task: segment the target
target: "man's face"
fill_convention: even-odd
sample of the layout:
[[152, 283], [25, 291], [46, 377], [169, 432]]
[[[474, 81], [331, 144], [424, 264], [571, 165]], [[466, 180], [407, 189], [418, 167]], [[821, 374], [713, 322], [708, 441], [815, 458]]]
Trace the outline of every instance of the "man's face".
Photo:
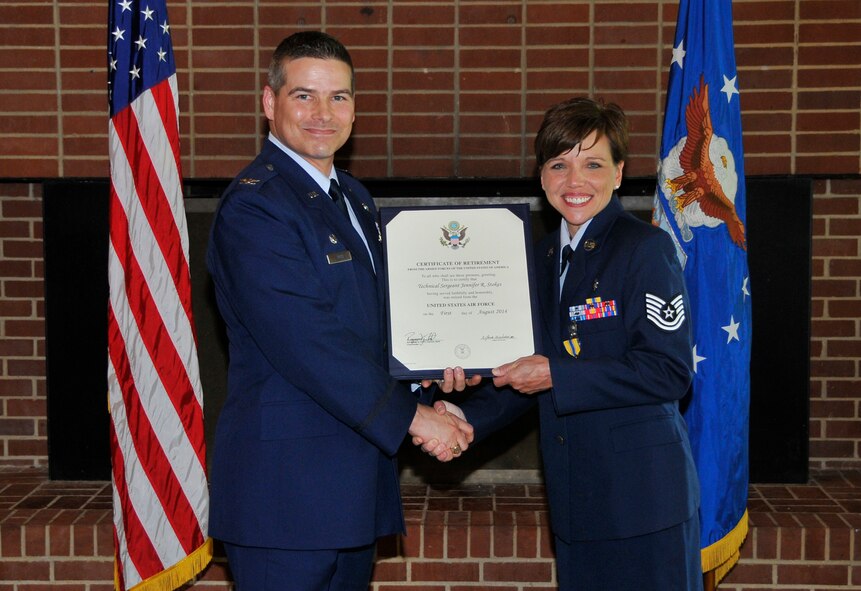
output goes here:
[[350, 67], [344, 62], [333, 59], [301, 58], [284, 62], [284, 84], [276, 94], [268, 85], [263, 90], [263, 106], [273, 135], [326, 175], [330, 172], [335, 153], [349, 138], [355, 116], [355, 106], [351, 89], [352, 81]]

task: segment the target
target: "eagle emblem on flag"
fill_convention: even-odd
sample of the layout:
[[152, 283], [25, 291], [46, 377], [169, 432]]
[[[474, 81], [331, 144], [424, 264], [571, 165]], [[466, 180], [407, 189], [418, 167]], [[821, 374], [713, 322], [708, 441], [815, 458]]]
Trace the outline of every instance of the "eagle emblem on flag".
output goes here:
[[671, 149], [662, 163], [658, 183], [671, 208], [684, 240], [689, 242], [692, 238], [691, 227], [704, 226], [714, 228], [724, 223], [734, 244], [746, 250], [745, 228], [736, 211], [735, 204], [738, 182], [734, 156], [726, 140], [714, 133], [709, 105], [708, 86], [701, 76], [699, 87], [693, 90], [685, 111], [687, 134]]

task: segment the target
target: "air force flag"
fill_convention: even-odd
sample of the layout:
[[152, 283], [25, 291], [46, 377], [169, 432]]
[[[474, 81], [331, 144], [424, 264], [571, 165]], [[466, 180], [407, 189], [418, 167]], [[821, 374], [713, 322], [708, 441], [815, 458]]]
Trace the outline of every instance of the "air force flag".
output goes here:
[[751, 341], [751, 300], [746, 251], [745, 194], [739, 89], [733, 47], [731, 0], [681, 0], [671, 62], [653, 221], [673, 237], [683, 268], [689, 294], [694, 341], [692, 353], [695, 371], [692, 396], [685, 412], [702, 491], [700, 515], [703, 572], [714, 571], [717, 583], [738, 560], [739, 549], [747, 533], [749, 377]]

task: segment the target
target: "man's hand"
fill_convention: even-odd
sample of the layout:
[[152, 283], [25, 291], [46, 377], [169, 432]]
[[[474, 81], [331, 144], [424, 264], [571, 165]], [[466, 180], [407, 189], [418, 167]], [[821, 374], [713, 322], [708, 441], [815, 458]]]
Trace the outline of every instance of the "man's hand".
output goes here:
[[428, 388], [435, 382], [443, 393], [448, 393], [455, 391], [463, 391], [468, 386], [474, 386], [479, 384], [482, 379], [480, 375], [474, 375], [467, 380], [463, 368], [458, 366], [454, 368], [445, 368], [442, 380], [423, 380], [421, 384], [423, 388]]
[[524, 394], [533, 394], [553, 387], [548, 358], [540, 355], [531, 355], [533, 356], [522, 357], [510, 363], [504, 364], [492, 370], [494, 386], [501, 387], [507, 385]]
[[473, 427], [463, 419], [451, 413], [442, 413], [429, 406], [419, 404], [408, 433], [413, 436], [413, 441], [418, 440], [436, 444], [422, 448], [440, 461], [445, 462], [449, 461], [467, 449], [474, 437]]

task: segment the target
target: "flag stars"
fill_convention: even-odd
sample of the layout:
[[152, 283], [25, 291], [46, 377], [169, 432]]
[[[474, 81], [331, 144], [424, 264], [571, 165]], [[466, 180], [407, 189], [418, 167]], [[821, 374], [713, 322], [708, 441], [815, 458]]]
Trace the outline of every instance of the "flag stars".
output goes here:
[[155, 12], [148, 7], [150, 6], [148, 6], [143, 10], [142, 9], [141, 13], [144, 17], [144, 20], [153, 20], [152, 16]]
[[734, 316], [731, 315], [731, 319], [729, 325], [721, 327], [728, 333], [727, 342], [728, 345], [732, 340], [740, 341], [738, 331], [741, 324], [734, 320]]
[[116, 30], [112, 32], [112, 36], [114, 37], [114, 41], [124, 40], [124, 36], [125, 30], [121, 30], [117, 25]]
[[141, 78], [140, 74], [140, 70], [139, 68], [135, 66], [129, 72], [131, 76], [132, 80]]
[[700, 362], [705, 361], [708, 357], [700, 356], [697, 351], [697, 345], [695, 344], [692, 351], [693, 359], [693, 369], [694, 373], [697, 373], [698, 365]]
[[111, 58], [110, 61], [110, 70], [112, 71], [116, 71], [117, 69], [117, 63], [118, 63], [117, 59]]
[[122, 0], [124, 1], [118, 3], [122, 8], [122, 12], [125, 12], [126, 10], [131, 11], [131, 0]]
[[739, 93], [736, 87], [737, 76], [735, 76], [731, 79], [727, 78], [724, 74], [723, 78], [724, 82], [724, 85], [720, 91], [725, 93], [727, 97], [727, 103], [731, 102], [732, 95], [734, 94], [738, 95]]
[[169, 34], [169, 26], [167, 20], [165, 20], [163, 24], [159, 26], [161, 26], [162, 32], [165, 36]]
[[167, 62], [166, 58], [167, 54], [164, 50], [160, 48], [157, 54], [160, 62]]
[[745, 299], [751, 295], [749, 289], [749, 277], [745, 277], [743, 281], [743, 284], [741, 290], [743, 294]]
[[147, 39], [143, 38], [142, 34], [135, 43], [138, 47], [138, 50], [146, 49], [146, 45]]
[[673, 56], [672, 59], [671, 64], [678, 64], [680, 69], [683, 69], [683, 63], [686, 52], [684, 49], [684, 38], [680, 42], [678, 47], [674, 47], [672, 51]]

